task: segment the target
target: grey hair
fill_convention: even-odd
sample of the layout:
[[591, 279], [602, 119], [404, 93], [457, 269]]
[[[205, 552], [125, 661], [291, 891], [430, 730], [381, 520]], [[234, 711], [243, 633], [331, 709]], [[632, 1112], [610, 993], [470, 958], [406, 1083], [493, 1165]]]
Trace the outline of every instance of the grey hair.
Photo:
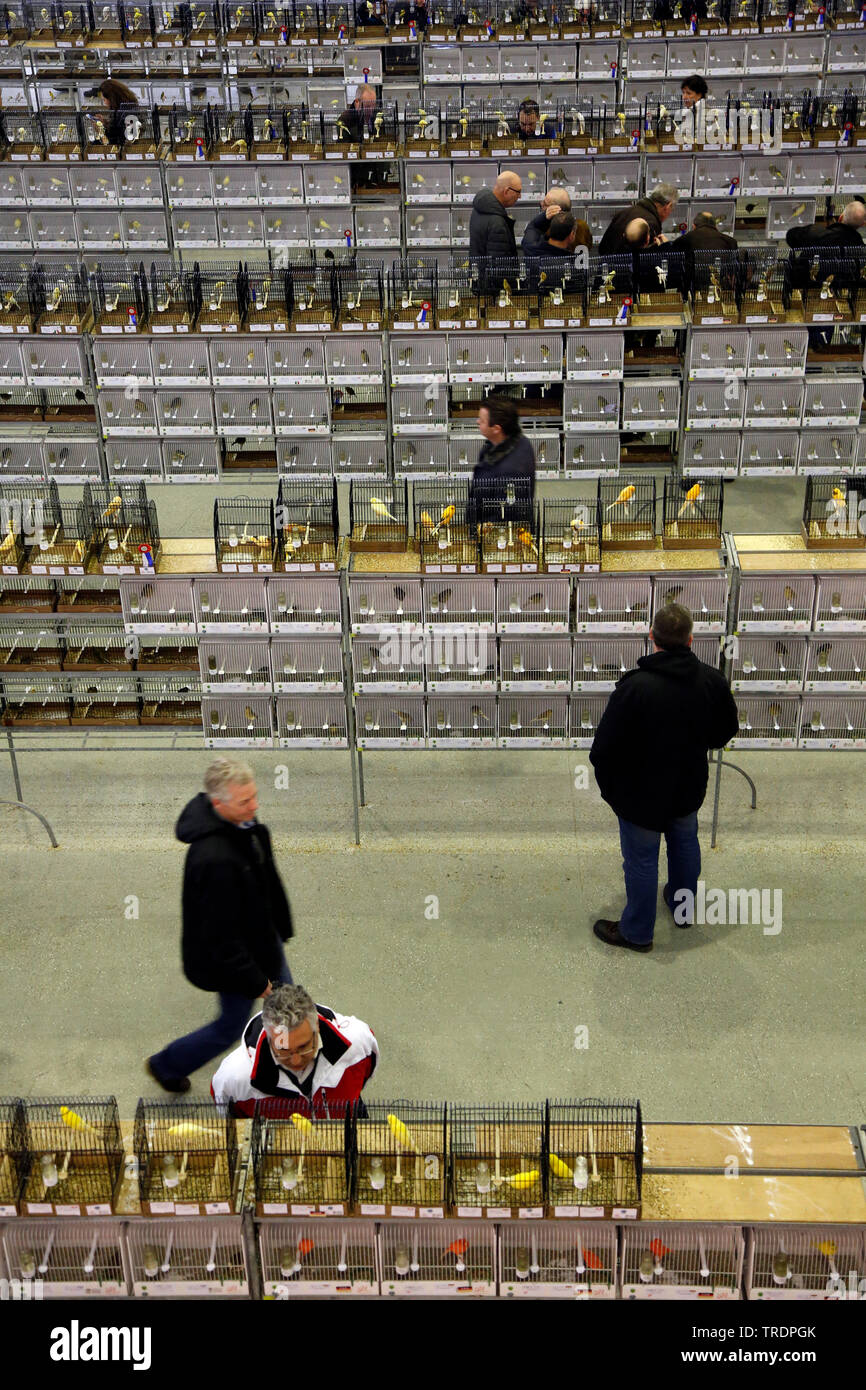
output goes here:
[[318, 1026], [318, 1018], [316, 1006], [312, 998], [301, 985], [280, 985], [265, 999], [262, 1011], [262, 1022], [265, 1027], [271, 1029], [279, 1028], [290, 1032], [299, 1027], [306, 1019], [315, 1032]]
[[548, 190], [546, 195], [548, 202], [552, 202], [561, 207], [563, 211], [571, 211], [571, 198], [566, 188], [555, 187]]
[[717, 224], [715, 216], [707, 212], [700, 212], [695, 217], [692, 225], [696, 228], [710, 227], [715, 228]]
[[841, 220], [842, 224], [855, 227], [861, 227], [866, 221], [866, 206], [857, 200], [854, 200], [845, 206], [841, 215]]
[[212, 799], [222, 800], [228, 788], [235, 785], [246, 785], [254, 781], [254, 775], [250, 766], [237, 758], [221, 757], [214, 760], [207, 768], [204, 779], [204, 791]]
[[671, 184], [663, 183], [656, 186], [651, 192], [649, 196], [651, 201], [658, 206], [663, 206], [669, 204], [675, 204], [678, 199], [678, 190]]

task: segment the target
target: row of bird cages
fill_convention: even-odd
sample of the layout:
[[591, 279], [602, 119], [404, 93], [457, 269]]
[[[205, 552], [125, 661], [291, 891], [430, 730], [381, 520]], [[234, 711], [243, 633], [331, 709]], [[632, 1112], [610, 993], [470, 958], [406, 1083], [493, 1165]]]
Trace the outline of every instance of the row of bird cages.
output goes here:
[[[381, 439], [388, 419], [384, 385], [246, 389], [149, 388], [136, 385], [132, 388], [103, 387], [98, 396], [102, 432], [108, 437], [123, 435], [215, 435], [236, 436], [240, 433], [256, 435], [338, 436], [352, 434]], [[174, 353], [175, 360], [182, 360], [182, 353]]]
[[[399, 248], [401, 244], [401, 220], [396, 210], [369, 209], [313, 210], [280, 205], [264, 209], [220, 207], [217, 211], [195, 207], [178, 207], [171, 214], [171, 226], [174, 245], [180, 250], [187, 248], [254, 249], [264, 247], [276, 249], [369, 248]], [[465, 227], [454, 239], [458, 242], [464, 238]], [[134, 220], [145, 226], [143, 217], [137, 214]]]
[[257, 572], [269, 572], [289, 565], [294, 571], [304, 568], [334, 571], [337, 567], [339, 541], [336, 484], [332, 481], [315, 484], [294, 483], [281, 479], [276, 512], [272, 501], [246, 498], [217, 499], [214, 504], [214, 540], [218, 570], [230, 573], [242, 572], [249, 567]]
[[784, 633], [857, 633], [866, 631], [866, 566], [863, 573], [783, 574], [742, 573], [739, 584], [735, 630], [737, 634]]
[[684, 433], [680, 458], [683, 474], [687, 476], [715, 476], [723, 479], [744, 476], [834, 475], [849, 468], [853, 476], [863, 475], [866, 467], [862, 432], [850, 429], [834, 431], [826, 428], [803, 430], [776, 428], [772, 430], [732, 430], [711, 426], [706, 433], [700, 428], [688, 429]]
[[689, 380], [738, 377], [792, 377], [805, 375], [809, 338], [807, 328], [792, 327], [740, 328], [722, 333], [713, 328], [694, 328], [689, 336], [686, 370]]
[[140, 210], [116, 213], [93, 210], [78, 210], [73, 213], [41, 210], [29, 212], [13, 211], [0, 212], [0, 251], [19, 251], [70, 250], [85, 253], [101, 250], [126, 251], [134, 254], [139, 250], [169, 250], [169, 242], [165, 215], [162, 210]]
[[336, 573], [302, 577], [289, 574], [268, 579], [226, 575], [193, 580], [160, 575], [151, 580], [140, 578], [121, 580], [122, 612], [130, 633], [215, 633], [222, 632], [340, 634], [342, 627], [340, 583]]
[[389, 339], [390, 379], [394, 385], [429, 385], [436, 381], [459, 383], [533, 380], [538, 381], [621, 379], [623, 374], [625, 340], [623, 332], [566, 335], [564, 353], [562, 335], [558, 333], [525, 333], [510, 335], [425, 334], [422, 342], [413, 336], [392, 334]]
[[159, 171], [145, 166], [124, 165], [98, 167], [87, 164], [67, 168], [32, 163], [20, 168], [6, 167], [0, 176], [0, 188], [7, 206], [51, 207], [66, 205], [83, 208], [163, 207], [163, 188]]
[[143, 726], [201, 728], [202, 697], [197, 679], [187, 676], [171, 681], [163, 675], [147, 681], [142, 677], [105, 672], [79, 676], [68, 675], [3, 675], [2, 723], [8, 727], [23, 729], [71, 728], [133, 728]]
[[[39, 387], [16, 387], [12, 386], [0, 392], [0, 433], [5, 425], [32, 425], [36, 424], [90, 426], [87, 434], [91, 433], [96, 420], [96, 408], [93, 391], [88, 387], [71, 386]], [[12, 464], [17, 468], [20, 457], [13, 447], [17, 441], [13, 438], [0, 449], [0, 476], [10, 471], [3, 464]], [[37, 458], [37, 450], [27, 457]]]
[[[52, 479], [60, 483], [79, 483], [99, 480], [103, 474], [97, 439], [65, 438], [53, 436], [49, 439], [12, 439], [0, 445], [0, 483], [9, 482], [41, 481]], [[0, 543], [0, 566], [5, 558]]]
[[0, 617], [0, 670], [13, 674], [26, 669], [66, 671], [73, 674], [89, 671], [148, 671], [176, 673], [146, 681], [142, 686], [142, 695], [181, 694], [195, 698], [201, 693], [199, 683], [182, 673], [199, 671], [198, 649], [194, 636], [169, 638], [168, 634], [132, 641], [121, 623], [114, 623], [107, 617], [82, 614], [80, 618], [60, 621], [43, 616], [32, 619]]
[[[95, 340], [93, 352], [96, 377], [100, 385], [213, 385], [334, 386], [381, 383], [385, 374], [381, 339], [367, 339], [361, 342], [342, 336], [327, 338], [220, 337], [216, 340], [177, 337], [153, 341], [125, 338], [119, 341], [101, 338]], [[9, 367], [4, 369], [4, 352], [12, 365], [16, 364], [15, 344], [0, 344], [0, 377], [6, 378]]]
[[[685, 425], [688, 430], [731, 427], [774, 428], [805, 426], [833, 428], [859, 427], [863, 397], [863, 375], [822, 374], [805, 378], [747, 380], [741, 384], [737, 379], [694, 381], [688, 385], [685, 402]], [[591, 387], [566, 387], [566, 391], [593, 392]], [[602, 397], [599, 393], [597, 410], [600, 415]], [[625, 383], [624, 395], [631, 387]], [[648, 393], [650, 387], [638, 387]]]
[[669, 430], [678, 428], [680, 411], [680, 379], [655, 376], [649, 381], [625, 381], [621, 386], [615, 381], [605, 384], [578, 382], [568, 383], [564, 386], [562, 404], [563, 425], [566, 432], [596, 430]]
[[38, 577], [30, 575], [4, 574], [0, 563], [0, 614], [47, 615], [56, 612], [63, 614], [93, 613], [108, 614], [121, 612], [120, 579], [116, 576], [92, 575], [65, 577]]
[[772, 693], [863, 693], [866, 688], [866, 639], [862, 636], [840, 636], [830, 639], [789, 634], [783, 636], [763, 636], [743, 633], [731, 647], [731, 684], [734, 692], [765, 691]]
[[340, 637], [304, 638], [284, 636], [271, 638], [266, 637], [202, 638], [198, 646], [202, 690], [205, 694], [289, 692], [300, 691], [322, 694], [337, 692], [344, 688], [342, 646]]
[[764, 694], [747, 694], [739, 691], [735, 694], [738, 716], [738, 730], [729, 743], [730, 748], [756, 747], [761, 748], [799, 748], [805, 750], [861, 750], [866, 748], [866, 699], [859, 695], [829, 694], [819, 691], [804, 695], [768, 693]]

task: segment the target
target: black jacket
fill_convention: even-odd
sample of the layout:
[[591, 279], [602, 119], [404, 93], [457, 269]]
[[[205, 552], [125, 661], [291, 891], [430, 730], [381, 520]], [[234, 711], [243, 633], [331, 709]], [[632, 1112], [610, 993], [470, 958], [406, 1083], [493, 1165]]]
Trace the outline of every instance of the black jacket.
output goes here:
[[535, 489], [535, 455], [531, 444], [526, 435], [520, 434], [496, 446], [485, 440], [470, 482], [467, 512], [467, 524], [471, 526], [501, 517], [508, 480], [525, 479], [529, 487], [520, 489], [516, 502], [506, 506], [505, 515], [506, 520], [530, 520]]
[[693, 228], [674, 240], [670, 245], [671, 252], [683, 252], [687, 254], [708, 251], [738, 251], [738, 242], [731, 236], [714, 227], [703, 227]]
[[804, 227], [791, 227], [786, 234], [786, 243], [793, 248], [810, 248], [830, 250], [847, 247], [862, 249], [865, 244], [857, 228], [846, 226], [837, 220], [828, 225], [814, 223]]
[[176, 838], [189, 845], [184, 868], [182, 957], [185, 976], [198, 988], [255, 998], [261, 995], [268, 982], [278, 976], [281, 962], [280, 944], [293, 935], [291, 911], [273, 859], [269, 831], [260, 823], [245, 831], [218, 816], [205, 793], [199, 793], [184, 809], [176, 825]]
[[640, 218], [644, 219], [650, 227], [650, 242], [661, 233], [662, 225], [658, 205], [648, 198], [644, 198], [617, 214], [606, 229], [599, 244], [598, 255], [629, 254], [635, 249], [625, 241], [625, 229], [631, 221]]
[[546, 236], [550, 221], [545, 210], [541, 212], [529, 222], [523, 234], [521, 245], [525, 254], [540, 254], [540, 248], [542, 244], [546, 244]]
[[508, 216], [504, 207], [489, 189], [482, 189], [473, 200], [469, 229], [470, 242], [469, 247], [470, 256], [479, 257], [516, 258], [517, 249], [513, 219]]
[[737, 707], [723, 674], [700, 661], [688, 648], [640, 657], [637, 667], [619, 680], [597, 730], [590, 754], [601, 796], [620, 817], [647, 829], [661, 831], [674, 819], [697, 811], [705, 799], [708, 777], [707, 750], [723, 747], [738, 731]]

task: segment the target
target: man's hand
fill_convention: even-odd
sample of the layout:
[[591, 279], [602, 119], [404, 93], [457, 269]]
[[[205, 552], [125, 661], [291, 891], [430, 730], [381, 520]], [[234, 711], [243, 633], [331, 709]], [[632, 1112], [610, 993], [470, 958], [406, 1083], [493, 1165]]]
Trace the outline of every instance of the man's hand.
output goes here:
[[546, 215], [548, 220], [550, 220], [558, 214], [562, 210], [556, 202], [551, 202], [545, 206]]
[[261, 998], [267, 998], [272, 992], [272, 985], [269, 981], [266, 988], [262, 993]]

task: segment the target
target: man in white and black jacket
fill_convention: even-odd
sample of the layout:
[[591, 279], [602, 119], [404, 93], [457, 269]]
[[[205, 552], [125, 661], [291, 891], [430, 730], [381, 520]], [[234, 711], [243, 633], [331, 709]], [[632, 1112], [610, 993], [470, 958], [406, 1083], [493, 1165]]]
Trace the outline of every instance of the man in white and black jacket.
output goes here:
[[[662, 834], [667, 844], [668, 879], [662, 894], [668, 908], [695, 901], [701, 865], [697, 813], [705, 798], [708, 780], [707, 750], [722, 748], [738, 731], [737, 707], [723, 673], [699, 660], [691, 650], [693, 621], [689, 609], [671, 602], [655, 613], [651, 633], [655, 653], [640, 658], [636, 667], [619, 680], [599, 724], [590, 753], [600, 794], [618, 816], [627, 901], [619, 922], [602, 918], [594, 923], [594, 934], [607, 944], [644, 952], [652, 951], [658, 888], [658, 859]], [[691, 899], [676, 898], [681, 889], [690, 891]]]
[[249, 1021], [239, 1046], [223, 1060], [213, 1079], [211, 1091], [216, 1104], [229, 1106], [232, 1115], [253, 1116], [257, 1101], [273, 1098], [285, 1102], [306, 1102], [314, 1115], [342, 1114], [346, 1106], [360, 1100], [362, 1090], [375, 1070], [379, 1053], [377, 1040], [367, 1024], [352, 1016], [341, 1015], [323, 1005], [317, 1005], [300, 985], [279, 986], [266, 998], [262, 1012]]

